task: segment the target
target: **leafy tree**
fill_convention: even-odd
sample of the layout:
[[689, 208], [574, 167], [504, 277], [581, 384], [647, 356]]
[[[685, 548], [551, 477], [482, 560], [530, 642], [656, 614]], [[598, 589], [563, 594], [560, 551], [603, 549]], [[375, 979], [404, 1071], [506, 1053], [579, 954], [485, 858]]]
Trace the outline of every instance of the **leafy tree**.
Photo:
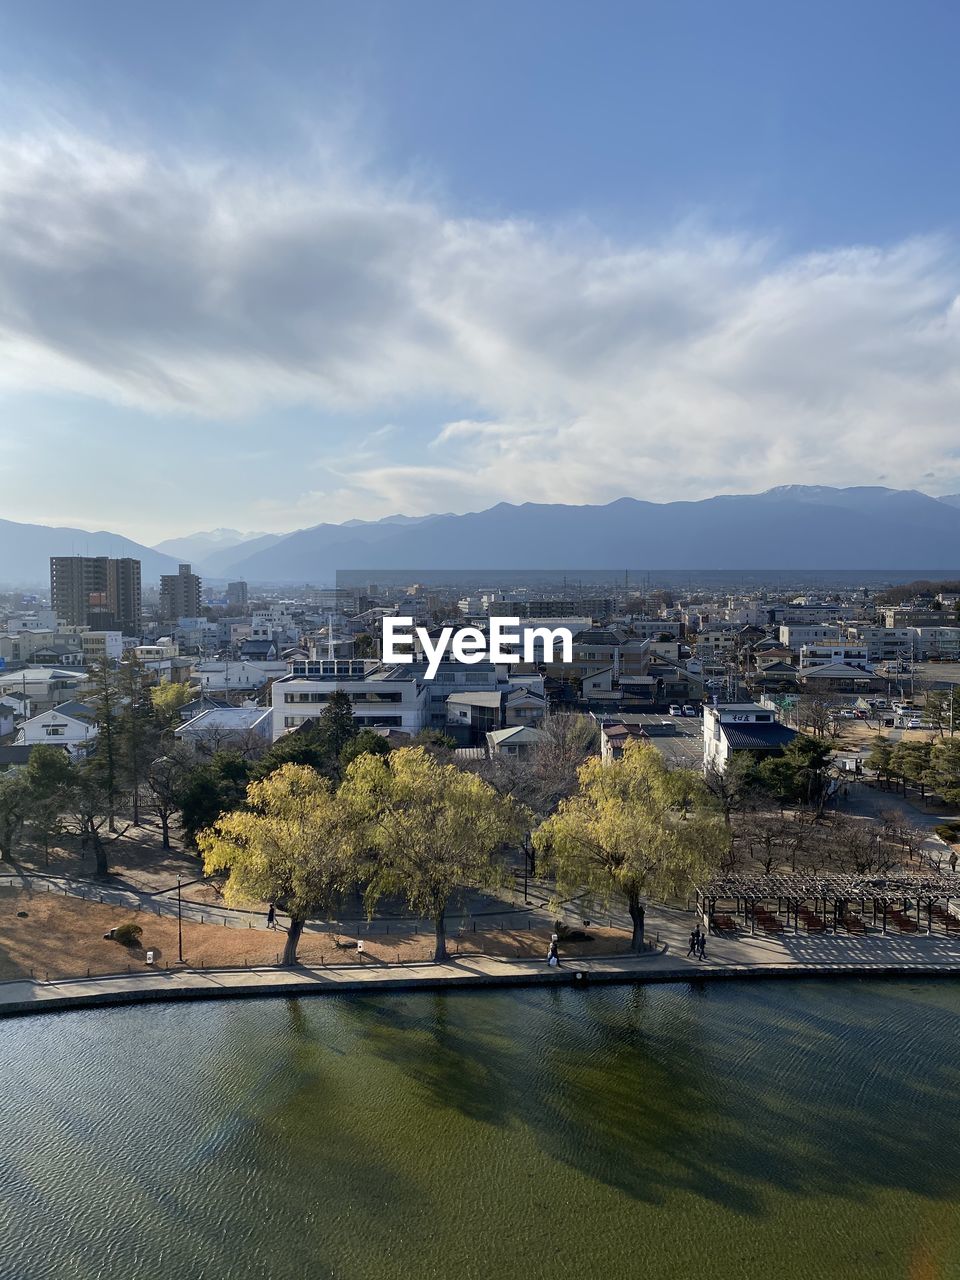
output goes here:
[[285, 734], [257, 761], [253, 776], [259, 778], [266, 777], [284, 764], [291, 763], [312, 767], [335, 781], [340, 777], [340, 757], [344, 747], [358, 734], [358, 727], [353, 717], [352, 704], [348, 694], [338, 690], [333, 693], [320, 716], [297, 731]]
[[931, 788], [949, 804], [960, 804], [960, 738], [949, 738], [934, 743], [931, 750], [927, 779]]
[[190, 772], [179, 795], [182, 827], [188, 839], [195, 842], [198, 833], [213, 824], [221, 814], [236, 809], [244, 803], [250, 776], [250, 764], [236, 753], [220, 751], [206, 763]]
[[888, 785], [893, 773], [893, 744], [886, 738], [879, 736], [873, 740], [871, 749], [866, 758], [866, 765], [876, 772], [880, 780]]
[[187, 682], [173, 682], [167, 681], [150, 688], [150, 698], [154, 716], [161, 729], [169, 729], [175, 726], [180, 719], [179, 712], [194, 696], [194, 691]]
[[452, 751], [456, 748], [456, 740], [438, 729], [432, 728], [426, 728], [419, 731], [411, 740], [410, 746], [419, 746], [439, 752]]
[[329, 761], [334, 764], [338, 762], [342, 751], [349, 741], [358, 734], [359, 728], [354, 719], [352, 702], [348, 694], [341, 690], [337, 690], [330, 697], [322, 713], [318, 718], [317, 729], [318, 739]]
[[376, 643], [373, 637], [368, 633], [364, 632], [355, 637], [353, 645], [353, 649], [354, 657], [358, 659], [372, 658], [376, 656]]
[[354, 827], [327, 779], [308, 767], [286, 764], [266, 778], [248, 785], [245, 808], [222, 814], [211, 827], [198, 833], [197, 841], [207, 873], [228, 872], [223, 895], [229, 905], [270, 901], [289, 915], [291, 920], [283, 955], [283, 964], [296, 964], [298, 945], [306, 919], [331, 912], [345, 889], [353, 882]]
[[762, 786], [782, 802], [806, 804], [821, 814], [827, 798], [829, 783], [830, 748], [822, 742], [801, 733], [789, 743], [781, 756], [767, 758], [759, 764], [757, 774]]
[[644, 896], [665, 897], [682, 893], [716, 869], [729, 836], [700, 776], [690, 770], [670, 770], [654, 745], [637, 741], [628, 744], [621, 758], [606, 764], [594, 757], [579, 769], [579, 790], [534, 832], [535, 847], [550, 858], [556, 871], [558, 892], [566, 896], [585, 890], [597, 900], [606, 903], [616, 892], [625, 895], [633, 929], [631, 948], [637, 952], [643, 948], [645, 915]]
[[362, 755], [351, 764], [339, 793], [361, 825], [364, 846], [372, 853], [364, 874], [368, 910], [385, 894], [401, 893], [412, 910], [433, 920], [436, 934], [435, 963], [447, 959], [445, 921], [449, 900], [459, 888], [497, 884], [501, 872], [494, 855], [501, 845], [522, 836], [523, 820], [519, 809], [476, 775], [463, 772], [454, 765], [440, 762], [422, 747], [397, 749], [386, 756]]
[[340, 770], [345, 773], [349, 766], [355, 759], [364, 754], [381, 755], [388, 755], [391, 749], [389, 743], [383, 736], [368, 728], [364, 728], [346, 743], [340, 754], [339, 761]]
[[923, 799], [928, 782], [931, 762], [931, 743], [921, 741], [901, 741], [894, 746], [891, 755], [890, 767], [893, 774], [918, 787]]
[[28, 786], [28, 815], [31, 825], [43, 841], [45, 853], [49, 853], [50, 840], [60, 828], [62, 815], [70, 800], [70, 789], [73, 783], [73, 771], [68, 755], [61, 748], [42, 744], [34, 747], [23, 772]]

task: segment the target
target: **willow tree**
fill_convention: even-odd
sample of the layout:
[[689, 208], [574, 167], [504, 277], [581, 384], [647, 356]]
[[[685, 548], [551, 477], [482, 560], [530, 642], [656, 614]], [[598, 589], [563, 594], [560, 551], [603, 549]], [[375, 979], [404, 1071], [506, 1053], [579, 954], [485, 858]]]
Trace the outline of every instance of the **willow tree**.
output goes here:
[[534, 832], [534, 845], [553, 864], [559, 893], [566, 898], [586, 891], [595, 902], [608, 905], [617, 894], [625, 896], [632, 924], [632, 950], [643, 950], [646, 897], [667, 897], [682, 894], [720, 867], [730, 835], [700, 776], [690, 770], [669, 768], [655, 746], [633, 741], [620, 759], [604, 764], [598, 756], [588, 761], [578, 770], [579, 788]]
[[447, 958], [445, 921], [449, 902], [458, 888], [494, 886], [502, 874], [495, 855], [502, 845], [520, 839], [523, 833], [523, 814], [511, 799], [501, 796], [478, 776], [439, 761], [422, 747], [397, 749], [386, 756], [363, 754], [351, 764], [339, 793], [363, 828], [363, 840], [369, 855], [364, 877], [368, 910], [385, 894], [402, 894], [412, 911], [433, 921], [436, 937], [434, 961], [439, 964]]
[[308, 918], [330, 914], [353, 879], [353, 827], [329, 782], [311, 768], [287, 763], [263, 780], [251, 782], [246, 791], [246, 807], [222, 814], [211, 827], [198, 833], [197, 840], [206, 873], [227, 872], [223, 895], [228, 905], [273, 902], [278, 910], [291, 916], [283, 956], [283, 964], [296, 964], [299, 939]]

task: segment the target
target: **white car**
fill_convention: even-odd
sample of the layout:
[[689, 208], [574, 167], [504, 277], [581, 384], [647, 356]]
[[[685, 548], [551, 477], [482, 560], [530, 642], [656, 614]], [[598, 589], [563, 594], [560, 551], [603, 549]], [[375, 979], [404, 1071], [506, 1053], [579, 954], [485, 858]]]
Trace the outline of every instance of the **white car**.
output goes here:
[[682, 715], [691, 717], [696, 716], [697, 712], [694, 706], [690, 704], [685, 704], [682, 709]]
[[669, 704], [668, 713], [671, 716], [681, 716], [682, 713], [680, 705], [676, 704]]

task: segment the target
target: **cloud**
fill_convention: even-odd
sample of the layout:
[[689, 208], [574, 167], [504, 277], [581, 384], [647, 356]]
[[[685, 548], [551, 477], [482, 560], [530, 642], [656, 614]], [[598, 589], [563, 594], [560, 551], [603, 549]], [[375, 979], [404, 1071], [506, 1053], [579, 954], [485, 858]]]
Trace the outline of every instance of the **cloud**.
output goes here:
[[436, 404], [457, 405], [457, 418], [436, 421], [428, 449], [407, 447], [400, 429], [343, 434], [330, 464], [338, 514], [433, 510], [511, 501], [606, 501], [625, 493], [665, 500], [793, 482], [870, 483], [882, 474], [938, 491], [960, 488], [956, 425], [960, 418], [960, 257], [949, 239], [923, 239], [886, 247], [854, 246], [788, 258], [764, 235], [722, 236], [688, 225], [654, 242], [615, 242], [589, 226], [454, 216], [437, 199], [329, 161], [315, 174], [251, 172], [116, 147], [61, 132], [0, 141], [0, 387], [10, 392], [64, 390], [155, 413], [177, 412], [225, 420], [293, 405], [344, 415], [436, 414]]

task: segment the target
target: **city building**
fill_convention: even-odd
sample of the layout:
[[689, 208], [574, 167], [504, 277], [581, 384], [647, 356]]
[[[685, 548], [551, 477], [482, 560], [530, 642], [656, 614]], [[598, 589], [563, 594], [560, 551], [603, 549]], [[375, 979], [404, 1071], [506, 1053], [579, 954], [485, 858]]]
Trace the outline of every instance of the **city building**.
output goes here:
[[274, 681], [271, 689], [274, 740], [320, 716], [334, 692], [346, 693], [351, 700], [355, 722], [360, 728], [387, 727], [414, 735], [424, 727], [427, 710], [427, 682], [408, 665], [387, 666], [365, 660], [327, 660], [323, 662], [294, 663], [292, 672]]
[[161, 620], [171, 621], [186, 617], [198, 617], [201, 611], [201, 578], [193, 573], [189, 563], [180, 563], [177, 574], [161, 575], [159, 607]]
[[64, 623], [74, 626], [87, 626], [95, 630], [118, 630], [127, 635], [139, 636], [142, 629], [141, 564], [138, 559], [124, 558], [73, 556], [55, 556], [50, 559], [51, 606], [56, 617]]

